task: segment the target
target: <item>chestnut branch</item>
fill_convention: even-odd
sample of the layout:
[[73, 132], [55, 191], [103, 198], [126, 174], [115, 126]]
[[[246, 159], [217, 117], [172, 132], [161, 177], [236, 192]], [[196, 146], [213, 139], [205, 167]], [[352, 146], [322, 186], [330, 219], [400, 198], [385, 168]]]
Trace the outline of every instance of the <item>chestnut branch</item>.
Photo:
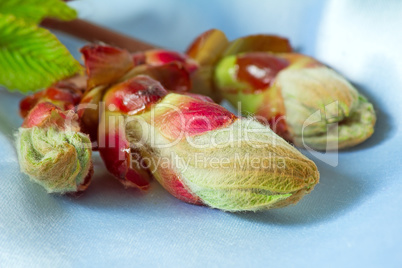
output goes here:
[[118, 47], [129, 50], [131, 52], [143, 51], [151, 49], [156, 48], [156, 46], [122, 34], [118, 33], [114, 31], [89, 22], [81, 19], [77, 19], [70, 21], [61, 21], [54, 19], [47, 18], [42, 21], [41, 25], [45, 27], [50, 29], [59, 31], [87, 41], [92, 43], [100, 41]]

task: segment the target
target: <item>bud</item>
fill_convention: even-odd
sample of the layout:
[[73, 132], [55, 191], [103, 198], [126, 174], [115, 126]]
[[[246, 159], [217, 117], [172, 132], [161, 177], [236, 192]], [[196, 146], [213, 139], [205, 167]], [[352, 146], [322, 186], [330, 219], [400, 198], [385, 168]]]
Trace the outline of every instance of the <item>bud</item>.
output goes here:
[[160, 83], [144, 75], [140, 75], [115, 85], [108, 89], [104, 97], [105, 107], [105, 111], [103, 112], [99, 128], [99, 152], [109, 172], [113, 174], [125, 187], [136, 187], [146, 191], [149, 187], [150, 176], [147, 170], [141, 166], [141, 155], [136, 148], [133, 148], [128, 141], [128, 134], [125, 128], [125, 120], [128, 115], [138, 113], [144, 110], [167, 94], [167, 93]]
[[109, 86], [126, 80], [141, 74], [147, 75], [159, 81], [166, 89], [178, 92], [185, 92], [190, 90], [191, 86], [190, 73], [198, 68], [196, 62], [184, 54], [167, 50], [157, 49], [131, 54], [126, 50], [104, 44], [92, 44], [84, 46], [80, 51], [84, 60], [88, 79], [87, 86], [88, 89], [82, 98], [78, 112], [81, 121], [81, 125], [84, 132], [89, 134], [92, 140], [97, 140], [98, 136], [98, 128], [100, 120], [99, 115], [100, 114], [99, 105]]
[[192, 78], [193, 83], [192, 92], [209, 96], [219, 103], [223, 97], [220, 91], [215, 89], [213, 78], [215, 67], [219, 60], [223, 57], [249, 51], [271, 52], [280, 53], [291, 52], [291, 47], [289, 42], [286, 38], [270, 35], [252, 35], [239, 38], [231, 42], [227, 39], [226, 35], [221, 31], [217, 29], [211, 29], [198, 36], [189, 46], [186, 53], [199, 64], [199, 68], [193, 73]]
[[[148, 159], [148, 168], [165, 189], [178, 198], [186, 202], [208, 206], [228, 211], [252, 211], [280, 207], [295, 203], [312, 190], [319, 180], [319, 173], [314, 163], [299, 152], [267, 127], [251, 119], [240, 119], [224, 108], [205, 98], [195, 98], [190, 95], [171, 93], [165, 95], [159, 94], [157, 99], [145, 98], [152, 101], [138, 108], [137, 96], [149, 96], [150, 91], [155, 91], [155, 82], [144, 83], [151, 78], [144, 76], [135, 77], [128, 83], [132, 86], [116, 85], [105, 97], [106, 105], [119, 103], [115, 100], [122, 96], [131, 96], [126, 102], [120, 102], [120, 106], [116, 106], [115, 112], [124, 113], [126, 118], [124, 128], [125, 136], [133, 149], [138, 151], [144, 159]], [[142, 84], [142, 88], [132, 89], [134, 84]], [[127, 112], [128, 107], [135, 112]], [[131, 94], [126, 93], [130, 87]]]
[[192, 74], [192, 92], [198, 94], [207, 95], [214, 99], [217, 103], [223, 100], [218, 91], [214, 90], [213, 80], [214, 70], [215, 66], [222, 54], [229, 44], [229, 42], [225, 34], [221, 31], [217, 29], [211, 29], [201, 34], [191, 43], [186, 52], [187, 55], [193, 59], [199, 64], [199, 68]]
[[[300, 54], [290, 53], [275, 54], [264, 52], [250, 52], [225, 57], [219, 62], [215, 70], [215, 85], [222, 95], [234, 105], [241, 103], [243, 113], [255, 115], [262, 122], [270, 125], [278, 134], [301, 147], [306, 146], [319, 150], [328, 150], [353, 146], [364, 141], [372, 135], [376, 118], [373, 106], [345, 79], [337, 73], [312, 58]], [[338, 131], [329, 131], [329, 124], [338, 123]], [[308, 123], [315, 112], [319, 112], [319, 118], [312, 123]]]
[[85, 62], [86, 72], [88, 77], [87, 84], [88, 89], [91, 89], [97, 86], [107, 84], [119, 78], [132, 68], [134, 67], [134, 63], [132, 57], [128, 51], [111, 46], [105, 45], [95, 44], [91, 44], [83, 47], [80, 51], [83, 55]]
[[136, 62], [139, 63], [144, 64], [152, 66], [159, 66], [174, 62], [181, 63], [190, 74], [199, 68], [197, 62], [190, 58], [185, 54], [179, 53], [179, 52], [162, 49], [154, 49], [152, 50], [148, 50], [144, 52], [137, 52], [136, 54], [140, 53], [144, 53], [144, 62]]
[[292, 48], [288, 39], [286, 38], [274, 35], [259, 34], [255, 35], [250, 35], [236, 39], [230, 42], [225, 50], [222, 55], [224, 57], [232, 55], [235, 55], [246, 52], [260, 52], [283, 53], [287, 53], [292, 52]]
[[[333, 70], [325, 66], [310, 58], [301, 65], [299, 57], [303, 58], [306, 56], [298, 55], [296, 60], [289, 59], [300, 65], [288, 68], [279, 73], [276, 82], [276, 86], [281, 89], [282, 94], [286, 111], [286, 121], [288, 125], [295, 144], [300, 147], [306, 145], [314, 149], [323, 150], [340, 149], [354, 146], [366, 140], [373, 134], [376, 117], [373, 105], [363, 96], [344, 78]], [[322, 117], [314, 122], [308, 123], [309, 119], [317, 110]], [[337, 124], [338, 132], [330, 131], [330, 124]]]
[[[124, 186], [137, 187], [143, 190], [149, 189], [150, 176], [148, 171], [140, 166], [141, 156], [135, 149], [130, 147], [124, 127], [124, 120], [127, 115], [141, 111], [161, 97], [157, 94], [167, 95], [166, 90], [162, 87], [178, 92], [185, 92], [190, 90], [191, 86], [190, 74], [199, 66], [194, 61], [184, 54], [172, 51], [157, 49], [131, 54], [125, 50], [106, 45], [88, 45], [81, 49], [85, 62], [88, 79], [88, 89], [82, 99], [78, 113], [81, 120], [81, 125], [86, 133], [90, 134], [91, 138], [98, 141], [97, 148], [109, 172], [113, 174]], [[139, 88], [152, 86], [154, 90], [145, 95], [138, 95]], [[101, 110], [99, 105], [103, 100], [106, 104], [105, 109]], [[141, 79], [141, 75], [147, 75], [147, 79]], [[147, 85], [148, 81], [153, 85]], [[136, 76], [140, 78], [133, 80]], [[156, 79], [159, 83], [149, 77]]]
[[16, 145], [21, 171], [25, 173], [34, 181], [40, 184], [50, 193], [62, 193], [83, 191], [88, 187], [93, 173], [93, 168], [91, 160], [92, 149], [90, 140], [88, 136], [80, 131], [78, 116], [73, 109], [78, 102], [82, 95], [81, 89], [77, 88], [65, 82], [59, 82], [58, 84], [34, 95], [28, 97], [21, 101], [20, 108], [20, 112], [25, 118], [23, 123], [16, 135]]

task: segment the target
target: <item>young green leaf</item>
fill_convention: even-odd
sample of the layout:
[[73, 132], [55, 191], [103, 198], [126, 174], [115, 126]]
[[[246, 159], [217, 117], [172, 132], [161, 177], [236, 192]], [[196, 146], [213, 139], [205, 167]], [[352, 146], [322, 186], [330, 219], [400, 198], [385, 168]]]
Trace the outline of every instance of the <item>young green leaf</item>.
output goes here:
[[77, 12], [62, 1], [60, 0], [2, 0], [0, 3], [0, 14], [7, 15], [13, 15], [18, 18], [23, 20], [28, 23], [32, 24], [36, 24], [40, 22], [43, 18], [48, 17], [55, 18], [63, 20], [71, 20], [77, 18]]
[[11, 90], [16, 89], [24, 93], [37, 90], [50, 85], [54, 82], [72, 75], [80, 71], [82, 66], [74, 59], [65, 46], [61, 44], [57, 38], [47, 30], [34, 25], [28, 24], [26, 22], [11, 15], [4, 15], [0, 14], [0, 84]]

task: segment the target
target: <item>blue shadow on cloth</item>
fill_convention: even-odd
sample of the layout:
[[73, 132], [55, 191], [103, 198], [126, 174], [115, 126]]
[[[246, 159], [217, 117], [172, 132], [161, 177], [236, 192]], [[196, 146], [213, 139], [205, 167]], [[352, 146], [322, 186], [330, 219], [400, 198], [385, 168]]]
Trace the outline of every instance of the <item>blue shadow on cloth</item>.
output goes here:
[[250, 221], [255, 221], [268, 224], [277, 225], [292, 225], [303, 226], [317, 224], [347, 215], [347, 211], [353, 209], [353, 207], [358, 206], [361, 201], [369, 197], [373, 190], [368, 184], [350, 174], [337, 172], [334, 168], [324, 163], [316, 162], [320, 173], [320, 182], [310, 194], [305, 197], [297, 204], [289, 207], [258, 213], [236, 213], [232, 215]]

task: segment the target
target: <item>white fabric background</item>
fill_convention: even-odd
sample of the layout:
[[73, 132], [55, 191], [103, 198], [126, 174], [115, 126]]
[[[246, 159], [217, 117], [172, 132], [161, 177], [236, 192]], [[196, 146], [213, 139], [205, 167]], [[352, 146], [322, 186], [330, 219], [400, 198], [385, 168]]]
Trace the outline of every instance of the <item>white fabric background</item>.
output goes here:
[[[402, 107], [401, 100], [402, 58], [402, 1], [353, 0], [261, 1], [254, 0], [240, 1], [166, 1], [82, 0], [71, 4], [80, 10], [82, 17], [164, 47], [182, 50], [198, 33], [213, 27], [222, 29], [232, 38], [254, 33], [274, 33], [289, 37], [293, 45], [302, 52], [316, 57], [345, 75], [374, 103], [378, 116], [375, 135], [364, 144], [340, 153], [338, 167], [333, 167], [315, 159], [321, 174], [321, 181], [314, 191], [296, 206], [259, 213], [232, 214], [186, 204], [173, 198], [155, 183], [146, 196], [133, 189], [126, 190], [105, 171], [99, 158], [95, 158], [96, 173], [92, 184], [86, 193], [79, 198], [50, 195], [19, 172], [12, 135], [21, 123], [17, 113], [20, 95], [0, 89], [0, 266], [68, 267], [84, 265], [90, 267], [117, 265], [122, 267], [136, 266], [243, 267], [399, 267], [402, 263], [402, 206], [401, 145]], [[61, 36], [74, 55], [83, 43]]]

